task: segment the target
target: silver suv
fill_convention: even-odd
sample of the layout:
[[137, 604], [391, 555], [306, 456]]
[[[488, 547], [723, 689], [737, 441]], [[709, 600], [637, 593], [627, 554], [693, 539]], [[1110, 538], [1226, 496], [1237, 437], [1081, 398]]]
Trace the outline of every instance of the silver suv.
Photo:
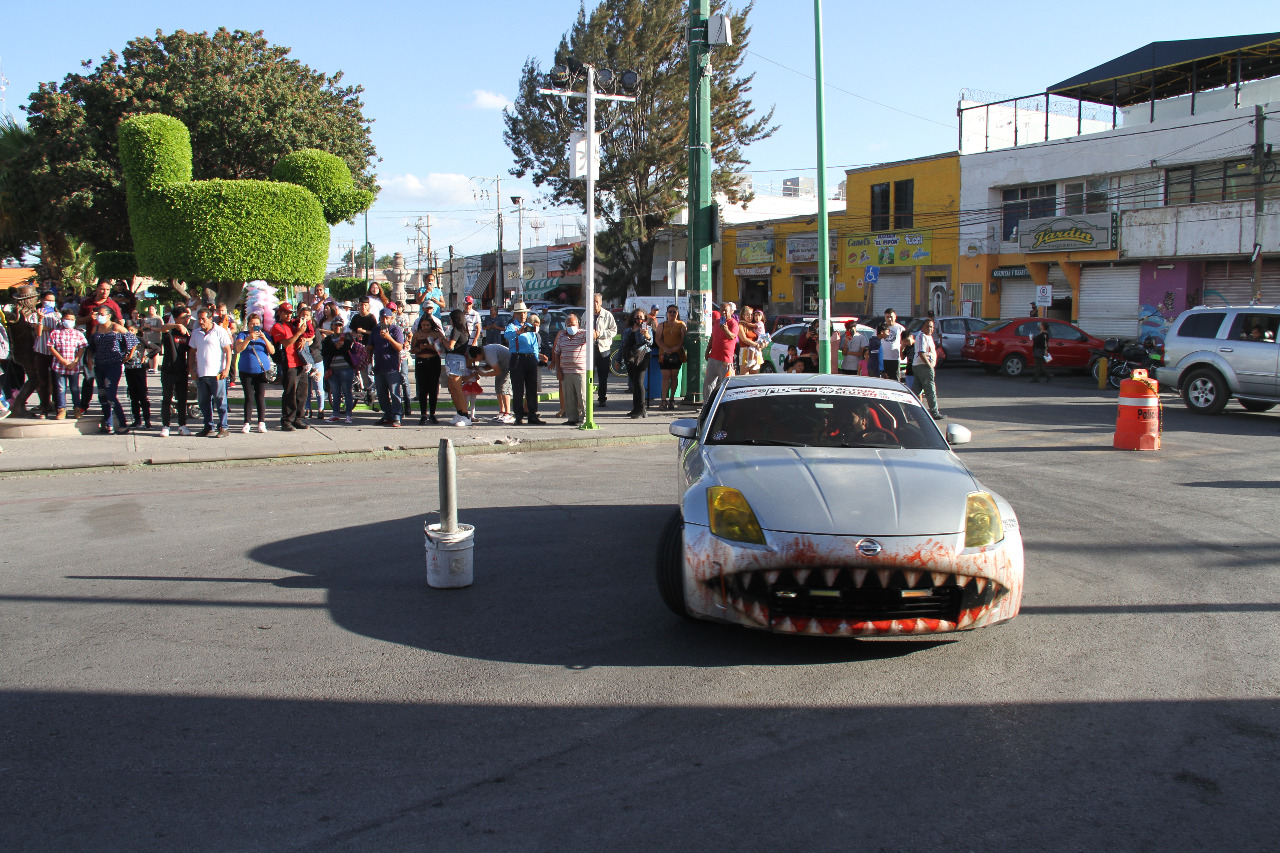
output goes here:
[[1277, 343], [1277, 334], [1280, 330], [1280, 306], [1244, 306], [1222, 307], [1199, 306], [1184, 312], [1175, 320], [1165, 340], [1164, 365], [1156, 371], [1160, 382], [1178, 389], [1187, 407], [1195, 413], [1216, 414], [1224, 409], [1231, 397], [1236, 397], [1246, 410], [1258, 412], [1269, 410], [1280, 402], [1280, 387], [1277, 377], [1280, 366], [1280, 347]]

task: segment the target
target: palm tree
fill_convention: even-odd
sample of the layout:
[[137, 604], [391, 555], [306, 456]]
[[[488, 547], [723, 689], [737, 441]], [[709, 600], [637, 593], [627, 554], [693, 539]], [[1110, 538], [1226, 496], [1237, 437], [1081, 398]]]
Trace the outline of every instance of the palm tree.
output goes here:
[[31, 143], [32, 137], [28, 127], [18, 124], [11, 114], [0, 115], [0, 255], [22, 258], [26, 250], [39, 242], [35, 224], [19, 202], [17, 191], [18, 173], [15, 164]]

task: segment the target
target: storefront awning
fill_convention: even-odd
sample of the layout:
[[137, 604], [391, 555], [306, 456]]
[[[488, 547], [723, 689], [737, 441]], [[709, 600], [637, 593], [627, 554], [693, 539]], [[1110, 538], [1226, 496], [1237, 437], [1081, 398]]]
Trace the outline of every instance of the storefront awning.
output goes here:
[[493, 281], [495, 277], [495, 269], [490, 269], [481, 272], [476, 281], [468, 291], [467, 295], [477, 299], [481, 298]]
[[542, 278], [540, 279], [530, 279], [525, 281], [523, 287], [523, 294], [525, 299], [539, 298], [564, 284], [563, 278]]

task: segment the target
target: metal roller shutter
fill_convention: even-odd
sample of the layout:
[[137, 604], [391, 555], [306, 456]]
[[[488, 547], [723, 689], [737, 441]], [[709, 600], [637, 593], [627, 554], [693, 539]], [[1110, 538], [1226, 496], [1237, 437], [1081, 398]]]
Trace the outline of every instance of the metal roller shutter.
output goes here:
[[1081, 272], [1078, 324], [1085, 332], [1100, 338], [1116, 337], [1132, 339], [1137, 336], [1140, 310], [1139, 286], [1141, 266], [1119, 266], [1115, 267], [1084, 267]]
[[[1201, 303], [1212, 306], [1233, 305], [1249, 305], [1253, 298], [1251, 279], [1252, 267], [1247, 260], [1225, 262], [1206, 262]], [[1280, 261], [1264, 261], [1262, 272], [1262, 304], [1271, 305], [1280, 304]]]
[[878, 280], [873, 286], [873, 316], [882, 316], [884, 311], [891, 308], [900, 316], [911, 316], [913, 309], [911, 295], [913, 276], [911, 272], [901, 273], [887, 273], [882, 270]]
[[1031, 304], [1035, 301], [1036, 286], [1031, 279], [1023, 279], [1015, 281], [1006, 281], [1000, 285], [1000, 319], [1011, 319], [1029, 316]]

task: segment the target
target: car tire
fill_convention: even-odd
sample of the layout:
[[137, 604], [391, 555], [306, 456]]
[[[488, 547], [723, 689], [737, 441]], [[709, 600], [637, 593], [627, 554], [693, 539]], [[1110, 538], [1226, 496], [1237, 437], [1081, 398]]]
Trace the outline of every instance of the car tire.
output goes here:
[[1276, 403], [1255, 400], [1243, 399], [1238, 400], [1242, 407], [1251, 412], [1265, 412], [1275, 407]]
[[664, 526], [660, 535], [656, 560], [656, 579], [660, 595], [663, 601], [672, 612], [685, 618], [691, 618], [686, 606], [684, 589], [683, 524], [680, 511], [676, 510]]
[[1021, 354], [1015, 353], [1006, 357], [1002, 363], [1000, 369], [1005, 376], [1011, 378], [1017, 378], [1022, 376], [1025, 372], [1027, 364], [1025, 359]]
[[1208, 369], [1201, 369], [1193, 372], [1183, 380], [1181, 390], [1185, 405], [1194, 413], [1206, 415], [1218, 414], [1225, 408], [1230, 396], [1226, 383], [1216, 371]]

